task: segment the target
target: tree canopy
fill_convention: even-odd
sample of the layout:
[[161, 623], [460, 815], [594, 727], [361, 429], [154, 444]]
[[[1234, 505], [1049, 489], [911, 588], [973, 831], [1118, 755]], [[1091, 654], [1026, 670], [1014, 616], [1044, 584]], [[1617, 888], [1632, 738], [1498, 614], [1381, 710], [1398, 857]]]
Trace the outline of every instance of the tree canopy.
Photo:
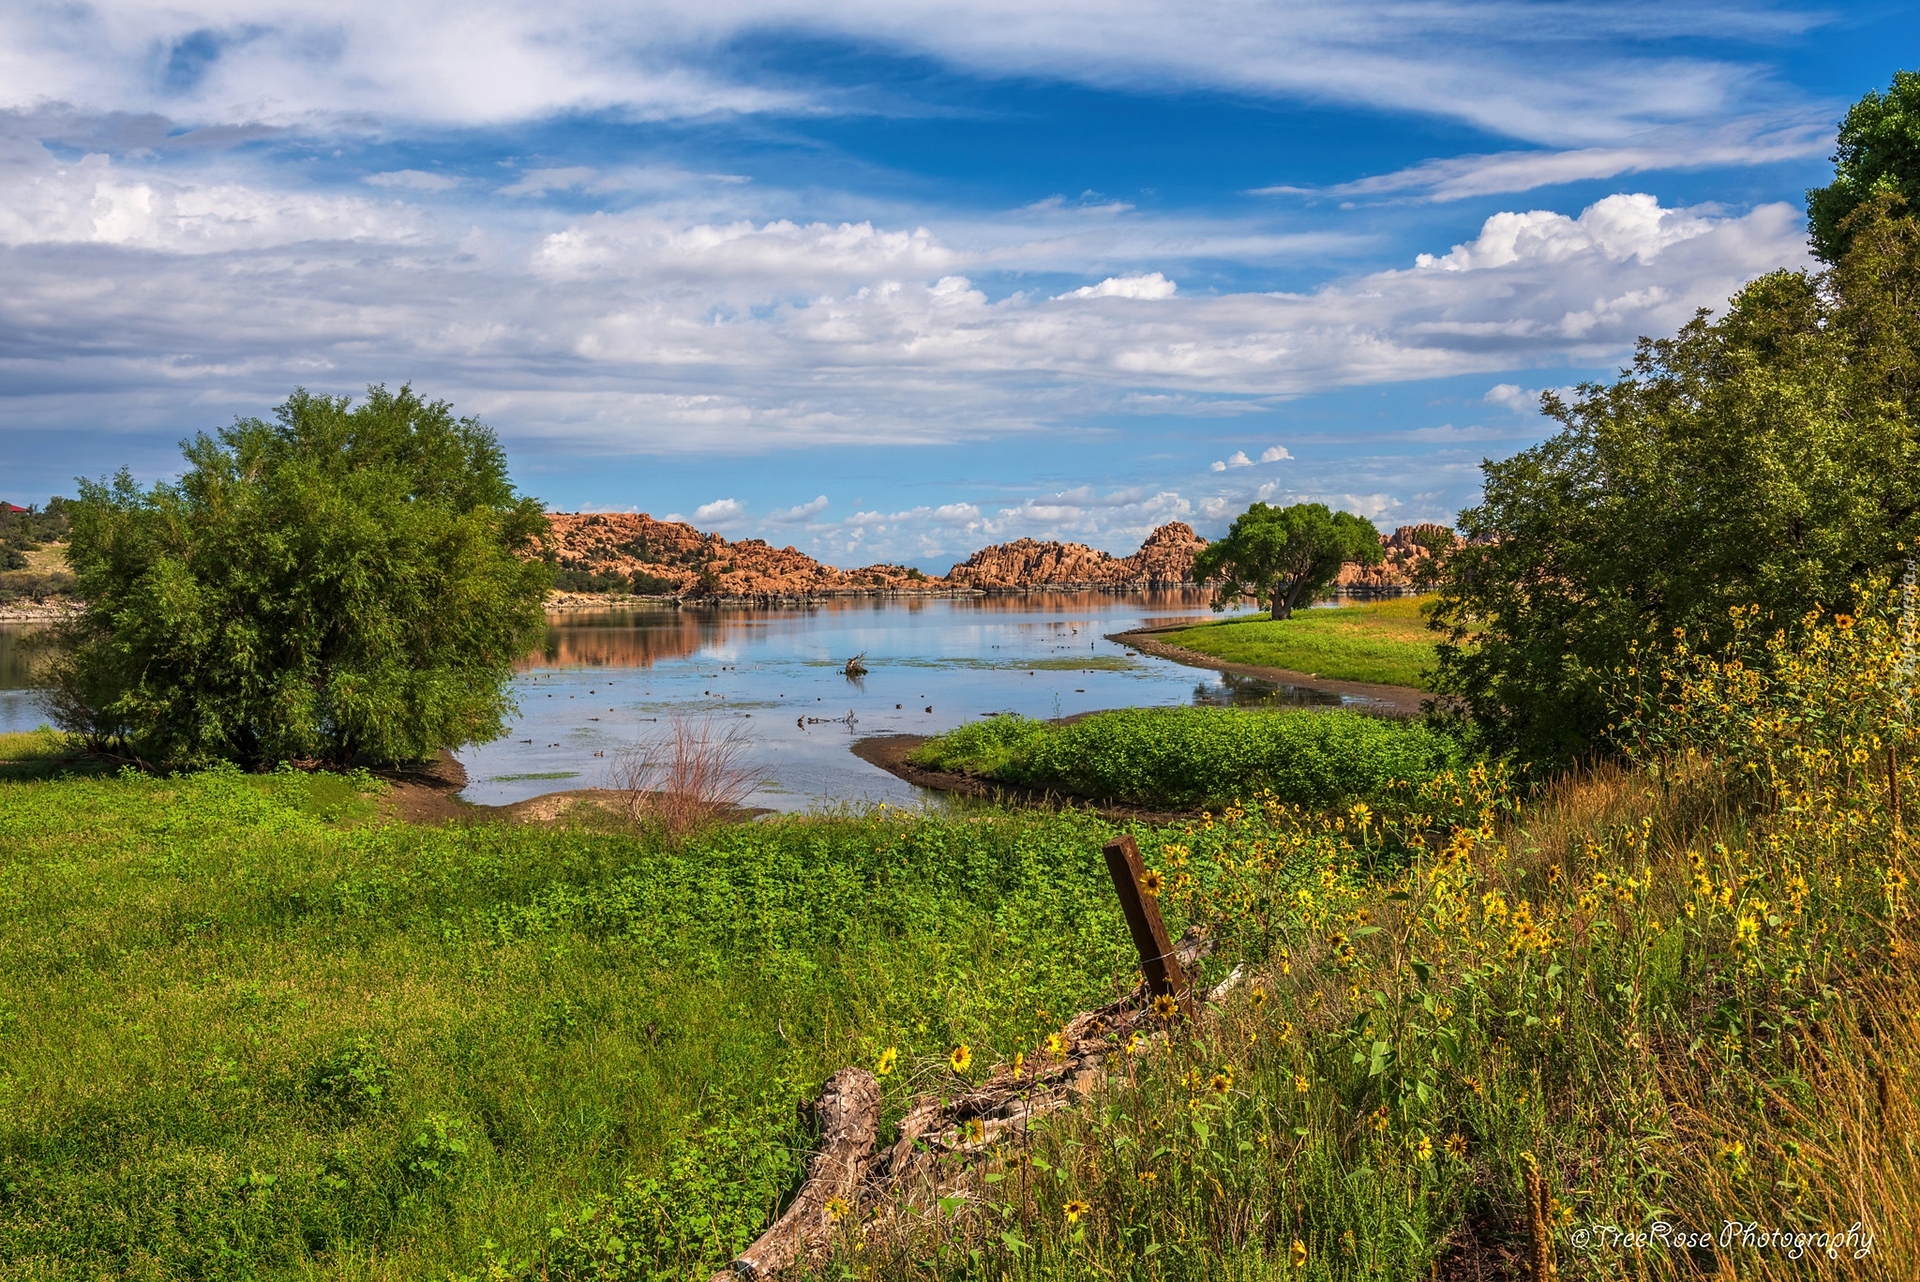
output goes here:
[[1226, 536], [1208, 545], [1195, 557], [1194, 579], [1218, 583], [1213, 605], [1217, 611], [1244, 597], [1271, 608], [1273, 619], [1282, 620], [1330, 586], [1347, 560], [1378, 565], [1384, 557], [1378, 532], [1369, 519], [1345, 512], [1335, 512], [1319, 503], [1301, 503], [1282, 508], [1256, 502], [1233, 522]]
[[1834, 154], [1835, 178], [1828, 186], [1807, 191], [1810, 238], [1815, 254], [1827, 263], [1839, 263], [1852, 240], [1847, 221], [1863, 205], [1881, 196], [1898, 196], [1909, 208], [1920, 208], [1920, 73], [1897, 71], [1887, 93], [1870, 92], [1850, 108], [1840, 125]]
[[295, 390], [269, 423], [251, 417], [182, 445], [189, 468], [178, 482], [141, 489], [124, 469], [112, 482], [84, 482], [67, 512], [72, 528], [69, 556], [87, 611], [70, 629], [68, 652], [57, 673], [56, 706], [63, 723], [98, 740], [115, 740], [146, 759], [186, 766], [224, 759], [255, 767], [292, 760], [397, 762], [502, 734], [511, 666], [537, 639], [548, 569], [526, 555], [545, 528], [541, 505], [514, 492], [494, 433], [441, 402], [375, 385], [361, 403]]
[[1865, 575], [1893, 569], [1920, 536], [1920, 314], [1920, 231], [1896, 194], [1883, 190], [1848, 215], [1846, 255], [1820, 274], [1778, 271], [1750, 283], [1717, 320], [1703, 312], [1671, 339], [1641, 341], [1631, 368], [1612, 385], [1584, 384], [1571, 401], [1543, 396], [1543, 410], [1561, 425], [1554, 437], [1512, 458], [1484, 464], [1484, 500], [1461, 514], [1461, 532], [1476, 540], [1448, 556], [1434, 621], [1449, 632], [1437, 665], [1440, 688], [1461, 698], [1495, 745], [1541, 764], [1570, 760], [1591, 749], [1606, 728], [1598, 674], [1625, 661], [1634, 643], [1683, 628], [1700, 645], [1725, 635], [1732, 609], [1756, 603], [1785, 625], [1815, 606], [1845, 609]]

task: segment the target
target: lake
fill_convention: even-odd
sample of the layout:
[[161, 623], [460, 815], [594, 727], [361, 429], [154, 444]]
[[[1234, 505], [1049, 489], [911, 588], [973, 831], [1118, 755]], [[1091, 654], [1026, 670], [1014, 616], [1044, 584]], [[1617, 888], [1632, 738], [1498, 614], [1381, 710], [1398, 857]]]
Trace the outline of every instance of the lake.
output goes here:
[[[620, 749], [658, 734], [673, 715], [710, 718], [744, 732], [760, 782], [748, 804], [787, 811], [840, 803], [920, 804], [925, 792], [858, 759], [849, 750], [854, 740], [882, 733], [934, 734], [995, 712], [1050, 718], [1116, 707], [1194, 704], [1340, 704], [1342, 696], [1198, 669], [1143, 655], [1103, 638], [1141, 625], [1211, 617], [1204, 590], [1138, 594], [1044, 593], [983, 597], [907, 599], [850, 598], [791, 608], [648, 609], [551, 617], [542, 648], [521, 662], [512, 687], [520, 709], [504, 739], [458, 752], [469, 774], [467, 800], [501, 805], [547, 792], [606, 784]], [[22, 628], [0, 628], [0, 731], [29, 729], [46, 719], [30, 687]], [[853, 655], [864, 655], [868, 675], [850, 680], [841, 670]]]

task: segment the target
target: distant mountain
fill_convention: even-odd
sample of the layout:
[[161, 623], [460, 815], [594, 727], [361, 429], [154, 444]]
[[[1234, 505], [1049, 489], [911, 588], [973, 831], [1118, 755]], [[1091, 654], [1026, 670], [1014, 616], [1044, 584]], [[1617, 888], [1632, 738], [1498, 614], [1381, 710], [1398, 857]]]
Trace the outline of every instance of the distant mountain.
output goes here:
[[1206, 543], [1179, 521], [1155, 529], [1136, 554], [1121, 559], [1081, 544], [1022, 540], [981, 549], [940, 579], [903, 566], [880, 564], [849, 570], [827, 566], [789, 546], [778, 549], [758, 538], [734, 542], [679, 521], [658, 521], [645, 514], [600, 513], [551, 513], [544, 555], [553, 565], [558, 589], [598, 594], [614, 591], [688, 598], [756, 598], [871, 593], [1000, 591], [1059, 586], [1141, 588], [1189, 583], [1194, 554]]

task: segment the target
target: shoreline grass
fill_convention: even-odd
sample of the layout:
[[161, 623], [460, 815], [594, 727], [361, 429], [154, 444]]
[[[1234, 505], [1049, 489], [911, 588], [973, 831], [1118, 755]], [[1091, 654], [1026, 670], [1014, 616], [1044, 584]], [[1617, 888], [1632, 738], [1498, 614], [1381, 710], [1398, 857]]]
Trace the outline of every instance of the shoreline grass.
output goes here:
[[1297, 611], [1291, 619], [1280, 621], [1264, 618], [1219, 621], [1154, 636], [1154, 640], [1232, 663], [1286, 669], [1332, 679], [1427, 689], [1435, 659], [1434, 634], [1427, 629], [1421, 611], [1430, 596]]

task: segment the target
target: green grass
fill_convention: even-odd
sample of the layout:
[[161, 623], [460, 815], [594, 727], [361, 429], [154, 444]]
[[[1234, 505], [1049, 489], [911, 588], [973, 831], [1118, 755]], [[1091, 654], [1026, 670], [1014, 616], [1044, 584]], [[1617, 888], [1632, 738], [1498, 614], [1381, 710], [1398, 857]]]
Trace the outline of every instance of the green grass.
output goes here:
[[1427, 689], [1435, 659], [1434, 634], [1427, 629], [1420, 610], [1432, 598], [1399, 598], [1379, 602], [1335, 608], [1301, 610], [1285, 622], [1265, 618], [1216, 622], [1156, 636], [1155, 640], [1233, 663], [1286, 669], [1332, 679]]
[[[545, 1254], [556, 1276], [582, 1276], [604, 1226], [595, 1205], [623, 1206], [647, 1259], [680, 1277], [715, 1268], [754, 1235], [798, 1178], [810, 1139], [794, 1112], [832, 1069], [900, 1048], [890, 1107], [941, 1079], [947, 1050], [967, 1041], [985, 1064], [1035, 1041], [1042, 1009], [1063, 1013], [1106, 999], [1132, 958], [1098, 849], [1110, 829], [1084, 816], [796, 818], [713, 830], [676, 847], [625, 833], [490, 826], [416, 829], [377, 820], [379, 783], [364, 776], [210, 773], [156, 779], [129, 773], [0, 784], [0, 1274], [13, 1278], [341, 1276], [431, 1278], [476, 1268], [490, 1252]], [[0, 755], [49, 761], [49, 743], [33, 735], [0, 741]]]
[[1062, 724], [1002, 715], [968, 724], [926, 742], [911, 757], [917, 764], [1030, 788], [1050, 789], [1101, 800], [1121, 801], [1156, 809], [1187, 809], [1243, 800], [1267, 791], [1285, 803], [1321, 808], [1358, 797], [1374, 797], [1393, 783], [1428, 778], [1456, 754], [1453, 742], [1417, 723], [1386, 720], [1343, 711], [1277, 711], [1198, 707], [1118, 710]]

